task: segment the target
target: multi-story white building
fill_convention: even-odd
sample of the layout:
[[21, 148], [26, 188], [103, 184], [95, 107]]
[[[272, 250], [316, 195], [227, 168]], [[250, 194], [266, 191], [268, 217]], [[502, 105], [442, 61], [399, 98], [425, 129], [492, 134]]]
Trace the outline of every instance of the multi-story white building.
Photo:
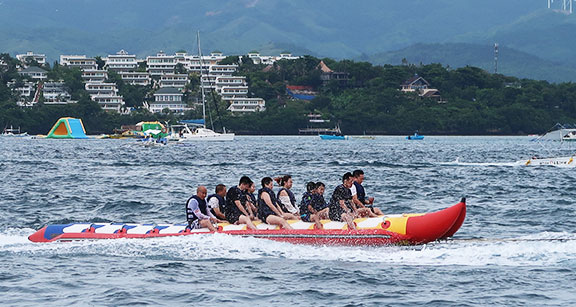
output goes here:
[[11, 81], [7, 83], [7, 87], [11, 88], [14, 93], [18, 94], [19, 98], [17, 104], [22, 107], [29, 106], [34, 106], [33, 97], [35, 90], [36, 82], [23, 82], [19, 84], [15, 81]]
[[86, 55], [60, 55], [60, 65], [67, 66], [73, 68], [79, 68], [82, 70], [97, 70], [98, 66], [94, 58], [87, 58]]
[[87, 91], [90, 95], [91, 99], [99, 104], [103, 110], [120, 112], [121, 107], [125, 104], [122, 96], [118, 94], [118, 91], [115, 83], [95, 82], [97, 83], [86, 83], [85, 87]]
[[62, 104], [77, 103], [71, 100], [71, 96], [65, 88], [64, 82], [45, 82], [42, 87], [42, 94], [44, 98], [44, 104]]
[[28, 62], [35, 61], [42, 66], [46, 64], [46, 55], [44, 54], [35, 54], [35, 53], [31, 51], [29, 51], [25, 54], [20, 54], [16, 55], [16, 57], [26, 68]]
[[124, 71], [135, 71], [138, 66], [138, 60], [136, 57], [136, 55], [130, 54], [124, 50], [121, 50], [114, 55], [109, 55], [105, 60], [106, 63], [105, 66], [106, 69], [115, 71], [119, 72]]
[[185, 87], [189, 82], [188, 75], [186, 74], [177, 74], [171, 73], [173, 74], [165, 74], [161, 75], [160, 80], [160, 86], [161, 88], [166, 87], [174, 87], [180, 89], [180, 90], [185, 88]]
[[248, 53], [248, 57], [252, 60], [254, 64], [260, 64], [269, 65], [279, 60], [285, 59], [288, 60], [294, 60], [299, 58], [301, 58], [297, 56], [293, 56], [290, 52], [283, 52], [278, 56], [263, 56], [257, 51], [253, 51]]
[[168, 109], [173, 112], [182, 113], [190, 109], [184, 101], [183, 103], [183, 95], [182, 91], [177, 88], [171, 87], [165, 87], [156, 91], [154, 94], [155, 101], [148, 104], [148, 108], [151, 112], [156, 113], [162, 112], [164, 109]]
[[178, 63], [175, 56], [170, 56], [161, 51], [155, 56], [148, 56], [146, 59], [147, 66], [147, 70], [151, 76], [159, 76], [163, 74], [172, 74], [175, 72], [175, 68]]
[[24, 69], [18, 72], [21, 76], [26, 77], [30, 77], [28, 78], [39, 80], [43, 80], [47, 78], [47, 71], [39, 67], [34, 66], [30, 66], [30, 67]]
[[90, 83], [99, 82], [104, 82], [107, 78], [108, 80], [108, 71], [104, 70], [90, 69], [88, 70], [83, 70], [82, 73], [82, 78], [84, 82], [92, 82]]
[[211, 65], [208, 70], [208, 74], [213, 75], [231, 76], [232, 75], [237, 71], [238, 67], [238, 65], [234, 64], [225, 65], [217, 64], [215, 65]]
[[151, 78], [149, 73], [147, 72], [136, 72], [120, 71], [118, 73], [123, 81], [128, 84], [135, 85], [143, 86], [147, 86], [151, 84]]
[[228, 110], [232, 112], [250, 112], [265, 111], [265, 100], [261, 98], [231, 98], [227, 100], [230, 104]]

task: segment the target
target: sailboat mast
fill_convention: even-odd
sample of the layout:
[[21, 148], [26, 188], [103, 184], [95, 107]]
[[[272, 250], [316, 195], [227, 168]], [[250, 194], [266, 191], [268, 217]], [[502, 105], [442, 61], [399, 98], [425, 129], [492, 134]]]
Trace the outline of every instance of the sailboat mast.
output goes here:
[[204, 65], [203, 65], [201, 49], [200, 40], [200, 34], [198, 30], [197, 34], [198, 50], [199, 59], [200, 63], [200, 84], [202, 101], [203, 109], [203, 118], [204, 124], [203, 122], [203, 127], [206, 128], [206, 113], [205, 100], [205, 96], [203, 80], [203, 69]]

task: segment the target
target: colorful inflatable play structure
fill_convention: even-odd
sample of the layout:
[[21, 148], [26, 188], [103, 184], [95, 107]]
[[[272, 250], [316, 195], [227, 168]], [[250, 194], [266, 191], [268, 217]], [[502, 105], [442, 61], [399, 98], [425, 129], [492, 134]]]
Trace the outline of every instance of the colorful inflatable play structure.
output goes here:
[[54, 125], [46, 137], [46, 138], [67, 139], [88, 139], [81, 119], [73, 118], [69, 117], [65, 117], [59, 119]]
[[[388, 215], [372, 218], [360, 218], [355, 220], [356, 229], [349, 229], [346, 223], [327, 220], [322, 220], [323, 229], [316, 229], [314, 224], [301, 221], [289, 221], [292, 230], [281, 229], [277, 226], [256, 222], [257, 230], [250, 230], [243, 224], [236, 225], [225, 223], [218, 224], [218, 233], [235, 236], [259, 238], [299, 244], [342, 245], [366, 245], [375, 246], [393, 244], [404, 245], [423, 244], [436, 240], [451, 237], [457, 232], [463, 223], [466, 215], [466, 204], [464, 198], [459, 203], [451, 207], [434, 212], [426, 213]], [[46, 226], [29, 236], [29, 240], [33, 242], [48, 242], [102, 239], [139, 238], [152, 238], [173, 236], [198, 235], [211, 233], [207, 228], [189, 229], [186, 224], [140, 224], [118, 223], [73, 223]]]

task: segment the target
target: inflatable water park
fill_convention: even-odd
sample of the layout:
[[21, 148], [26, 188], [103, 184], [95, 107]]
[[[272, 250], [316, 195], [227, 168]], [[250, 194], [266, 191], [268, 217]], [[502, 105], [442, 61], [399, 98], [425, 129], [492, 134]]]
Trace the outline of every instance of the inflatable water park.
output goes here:
[[54, 125], [45, 138], [62, 139], [87, 139], [88, 137], [81, 119], [74, 118], [70, 117], [65, 117], [59, 119]]
[[[316, 229], [315, 224], [301, 221], [288, 221], [293, 229], [289, 230], [279, 228], [278, 226], [255, 222], [257, 230], [250, 230], [243, 224], [219, 223], [216, 232], [233, 236], [252, 237], [296, 244], [370, 246], [395, 245], [417, 245], [451, 237], [459, 230], [466, 216], [466, 201], [464, 197], [458, 204], [435, 212], [389, 215], [371, 218], [361, 218], [353, 220], [357, 229], [349, 229], [346, 223], [327, 220], [322, 220], [323, 229]], [[29, 240], [37, 243], [105, 239], [136, 239], [196, 235], [203, 235], [214, 233], [205, 228], [190, 230], [186, 224], [138, 224], [116, 223], [71, 223], [46, 226], [29, 236]]]

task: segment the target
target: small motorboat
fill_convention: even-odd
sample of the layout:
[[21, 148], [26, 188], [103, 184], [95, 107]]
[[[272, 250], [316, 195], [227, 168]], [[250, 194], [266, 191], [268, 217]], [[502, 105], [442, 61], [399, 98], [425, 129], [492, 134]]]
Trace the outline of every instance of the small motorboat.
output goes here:
[[[423, 244], [440, 239], [451, 237], [459, 230], [466, 216], [466, 202], [464, 197], [458, 204], [445, 209], [429, 213], [388, 215], [371, 218], [361, 218], [354, 220], [356, 229], [348, 229], [347, 223], [327, 220], [322, 220], [323, 229], [316, 229], [315, 224], [301, 221], [288, 221], [293, 229], [289, 230], [282, 229], [277, 226], [259, 222], [255, 223], [257, 230], [248, 230], [245, 224], [238, 225], [226, 223], [219, 223], [216, 232], [233, 236], [252, 237], [299, 244], [336, 245], [366, 245], [375, 246], [395, 244], [400, 245], [408, 245]], [[29, 236], [29, 240], [33, 242], [46, 242], [130, 238], [134, 239], [207, 234], [213, 233], [206, 228], [190, 230], [186, 224], [138, 224], [116, 223], [72, 223], [70, 224], [48, 225]]]
[[331, 135], [319, 134], [320, 138], [324, 140], [345, 140], [349, 138], [347, 136], [335, 134], [336, 135]]
[[423, 140], [424, 138], [425, 137], [421, 135], [420, 136], [417, 132], [412, 135], [406, 137], [407, 140]]

